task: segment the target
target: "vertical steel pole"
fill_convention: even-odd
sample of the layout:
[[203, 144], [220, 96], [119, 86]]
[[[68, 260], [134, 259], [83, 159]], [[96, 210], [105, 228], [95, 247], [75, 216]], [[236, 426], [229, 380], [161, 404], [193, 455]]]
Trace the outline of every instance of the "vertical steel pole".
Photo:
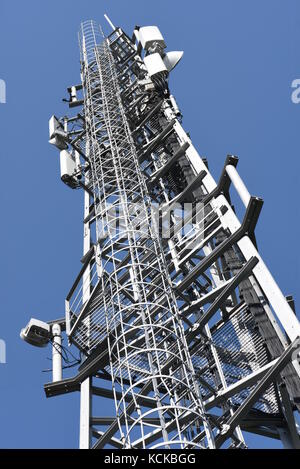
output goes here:
[[61, 345], [62, 343], [61, 328], [59, 324], [54, 324], [52, 327], [53, 340], [52, 355], [52, 372], [53, 376], [52, 378], [53, 382], [59, 381], [62, 380], [62, 364]]
[[[81, 383], [80, 388], [80, 439], [79, 443], [80, 449], [86, 449], [90, 448], [91, 442], [90, 420], [92, 408], [92, 394], [91, 392], [92, 378], [90, 377]], [[90, 227], [89, 222], [84, 224], [83, 249], [83, 256], [89, 251], [91, 245], [90, 238]], [[90, 204], [90, 195], [85, 190], [84, 197], [84, 219], [88, 216]], [[83, 278], [83, 285], [90, 285], [90, 268], [87, 268]], [[83, 288], [83, 303], [88, 300], [90, 293], [90, 288]], [[88, 182], [88, 177], [86, 174], [86, 185]]]
[[79, 445], [80, 449], [89, 449], [91, 444], [90, 420], [91, 414], [92, 401], [91, 396], [91, 382], [92, 378], [88, 377], [80, 386], [80, 438]]

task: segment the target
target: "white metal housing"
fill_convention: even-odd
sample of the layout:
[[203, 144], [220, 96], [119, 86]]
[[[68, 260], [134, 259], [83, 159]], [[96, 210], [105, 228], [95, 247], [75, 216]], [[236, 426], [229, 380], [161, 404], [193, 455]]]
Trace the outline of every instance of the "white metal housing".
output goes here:
[[61, 179], [64, 181], [69, 179], [74, 173], [76, 169], [76, 165], [75, 158], [73, 158], [71, 154], [66, 150], [62, 150], [60, 153], [60, 167]]
[[27, 326], [21, 330], [20, 337], [25, 341], [32, 345], [39, 347], [44, 347], [49, 343], [50, 337], [50, 326], [46, 323], [40, 320], [33, 318], [31, 318]]
[[154, 54], [150, 54], [145, 57], [144, 58], [144, 62], [148, 73], [150, 77], [152, 77], [157, 74], [167, 72], [167, 67], [164, 61], [159, 53], [152, 53]]
[[161, 47], [165, 48], [166, 46], [164, 39], [158, 27], [156, 26], [147, 26], [145, 27], [141, 27], [138, 32], [139, 36], [139, 39], [144, 50], [145, 49], [146, 50], [153, 46], [154, 43], [158, 43]]

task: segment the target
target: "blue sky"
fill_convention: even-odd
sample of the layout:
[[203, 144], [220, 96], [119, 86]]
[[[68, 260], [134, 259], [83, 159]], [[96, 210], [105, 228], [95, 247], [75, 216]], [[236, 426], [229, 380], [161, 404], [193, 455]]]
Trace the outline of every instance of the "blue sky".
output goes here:
[[[7, 343], [7, 365], [0, 364], [0, 448], [29, 448], [78, 447], [79, 395], [75, 394], [46, 400], [42, 386], [51, 376], [40, 371], [49, 367], [50, 349], [41, 351], [28, 346], [19, 339], [19, 332], [31, 316], [45, 320], [64, 316], [64, 299], [79, 269], [82, 252], [82, 193], [68, 188], [60, 182], [58, 153], [48, 143], [48, 119], [52, 114], [63, 115], [68, 111], [61, 98], [66, 97], [65, 88], [79, 81], [79, 58], [77, 32], [81, 21], [92, 18], [102, 23], [108, 33], [103, 14], [108, 13], [115, 24], [122, 26], [130, 35], [135, 25], [158, 25], [163, 33], [169, 50], [185, 50], [183, 60], [173, 73], [169, 84], [184, 115], [184, 124], [201, 156], [206, 156], [213, 176], [218, 178], [228, 153], [240, 156], [239, 170], [252, 194], [263, 197], [265, 203], [256, 231], [261, 254], [285, 294], [294, 294], [298, 306], [299, 256], [296, 245], [299, 231], [299, 130], [300, 106], [291, 102], [291, 82], [300, 76], [299, 44], [300, 40], [299, 26], [300, 4], [295, 0], [244, 0], [181, 0], [123, 1], [119, 0], [74, 2], [69, 0], [36, 1], [0, 0], [0, 78], [7, 82], [7, 104], [0, 104], [0, 124], [2, 172], [1, 191], [2, 228], [1, 233], [2, 259], [0, 337]], [[262, 443], [266, 447], [279, 445], [268, 440]], [[251, 437], [252, 446], [258, 445], [257, 438]]]

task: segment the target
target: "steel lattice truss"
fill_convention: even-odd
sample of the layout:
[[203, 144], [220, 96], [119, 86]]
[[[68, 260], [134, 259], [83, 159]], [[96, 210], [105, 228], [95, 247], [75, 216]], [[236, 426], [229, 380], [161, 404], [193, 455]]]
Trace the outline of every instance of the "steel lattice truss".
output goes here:
[[[56, 135], [60, 147], [68, 150], [76, 162], [76, 171], [65, 180], [72, 188], [83, 187], [85, 195], [84, 244], [83, 266], [66, 299], [66, 330], [70, 344], [75, 345], [86, 356], [75, 377], [45, 385], [46, 396], [51, 396], [81, 390], [81, 446], [99, 448], [193, 448], [246, 447], [243, 430], [283, 440], [287, 444], [299, 448], [299, 438], [293, 413], [299, 404], [300, 393], [298, 349], [299, 323], [291, 307], [292, 301], [283, 296], [257, 251], [254, 230], [262, 205], [261, 198], [248, 196], [243, 222], [238, 221], [231, 204], [230, 188], [239, 178], [236, 171], [237, 157], [228, 155], [218, 184], [212, 178], [205, 160], [201, 159], [181, 125], [181, 116], [168, 87], [168, 72], [160, 72], [152, 76], [148, 74], [141, 45], [136, 45], [137, 29], [132, 40], [118, 27], [105, 39], [98, 25], [90, 21], [82, 24], [80, 34], [82, 84], [70, 88], [70, 108], [83, 107], [77, 115], [59, 120], [61, 128]], [[115, 415], [106, 418], [93, 415], [92, 400], [101, 398], [114, 400]], [[176, 211], [185, 202], [191, 207], [184, 215], [184, 231], [178, 222]], [[164, 220], [169, 219], [169, 236], [164, 236]], [[101, 382], [112, 382], [110, 387], [101, 386]], [[82, 91], [82, 100], [76, 95]]]

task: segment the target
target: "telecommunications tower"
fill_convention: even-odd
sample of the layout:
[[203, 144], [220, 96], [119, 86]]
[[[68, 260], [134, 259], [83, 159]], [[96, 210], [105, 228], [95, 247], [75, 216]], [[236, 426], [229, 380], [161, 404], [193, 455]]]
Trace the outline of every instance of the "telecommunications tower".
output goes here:
[[[83, 22], [80, 29], [81, 83], [68, 88], [71, 117], [50, 118], [50, 142], [60, 150], [61, 180], [73, 189], [84, 189], [83, 249], [82, 268], [65, 298], [65, 318], [46, 323], [32, 319], [20, 335], [30, 343], [41, 346], [51, 342], [53, 347], [53, 381], [45, 385], [46, 397], [80, 391], [80, 448], [162, 448], [167, 449], [246, 448], [245, 432], [282, 440], [285, 447], [300, 448], [297, 417], [300, 407], [299, 324], [291, 297], [284, 296], [258, 253], [255, 236], [255, 228], [263, 203], [261, 198], [250, 195], [236, 169], [238, 158], [232, 154], [227, 157], [218, 182], [210, 174], [206, 160], [200, 157], [181, 124], [182, 117], [175, 99], [169, 91], [168, 77], [181, 58], [183, 52], [167, 52], [164, 38], [156, 26], [135, 27], [132, 38], [106, 18], [114, 31], [105, 38], [101, 29], [94, 21]], [[62, 361], [67, 349], [62, 342], [62, 333], [67, 335], [68, 343], [79, 350], [82, 358], [75, 375], [67, 378], [62, 377]], [[236, 216], [229, 193], [235, 191], [246, 208], [241, 222]]]

